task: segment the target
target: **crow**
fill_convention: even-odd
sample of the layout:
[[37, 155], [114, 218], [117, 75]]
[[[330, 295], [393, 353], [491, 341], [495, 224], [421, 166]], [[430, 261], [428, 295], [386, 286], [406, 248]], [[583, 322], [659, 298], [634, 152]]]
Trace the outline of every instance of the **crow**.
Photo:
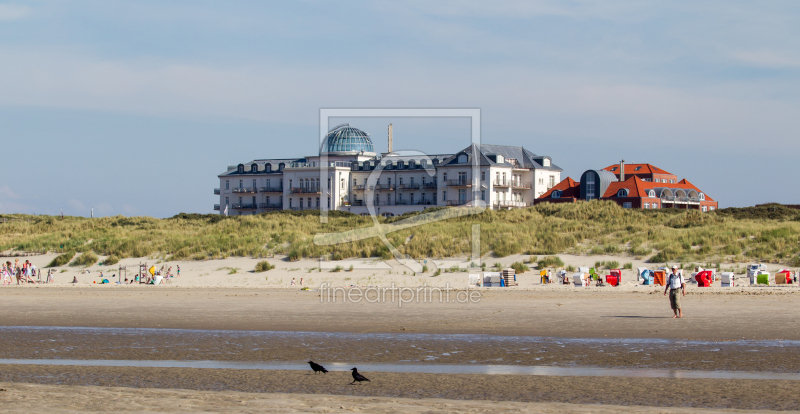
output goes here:
[[362, 375], [358, 373], [357, 368], [352, 368], [351, 371], [352, 371], [352, 375], [354, 379], [352, 383], [350, 383], [351, 385], [356, 383], [357, 382], [361, 382], [365, 381], [369, 382], [370, 380]]
[[320, 372], [325, 373], [329, 372], [323, 366], [316, 363], [312, 361], [308, 361], [311, 367], [315, 374], [319, 373]]

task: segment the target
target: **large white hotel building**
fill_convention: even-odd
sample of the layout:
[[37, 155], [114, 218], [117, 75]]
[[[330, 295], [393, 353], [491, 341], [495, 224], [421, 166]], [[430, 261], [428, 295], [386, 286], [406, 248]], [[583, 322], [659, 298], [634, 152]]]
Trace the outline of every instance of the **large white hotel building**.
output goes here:
[[[278, 210], [341, 210], [359, 214], [369, 214], [365, 197], [372, 197], [376, 215], [392, 216], [433, 207], [463, 205], [475, 200], [483, 200], [490, 209], [530, 207], [536, 198], [561, 181], [561, 169], [553, 164], [550, 157], [537, 155], [519, 146], [475, 144], [453, 154], [425, 155], [400, 155], [392, 152], [392, 133], [389, 125], [389, 153], [376, 154], [370, 134], [344, 123], [332, 129], [325, 137], [319, 155], [287, 159], [259, 159], [228, 167], [227, 171], [219, 175], [220, 188], [213, 190], [221, 199], [214, 207], [220, 214], [243, 215]], [[478, 157], [476, 169], [473, 157]], [[475, 170], [480, 176], [472, 176]]]

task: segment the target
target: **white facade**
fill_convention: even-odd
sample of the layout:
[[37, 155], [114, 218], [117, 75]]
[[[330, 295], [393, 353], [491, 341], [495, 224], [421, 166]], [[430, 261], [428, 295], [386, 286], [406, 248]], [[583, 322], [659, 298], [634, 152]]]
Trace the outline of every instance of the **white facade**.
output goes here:
[[[489, 209], [531, 207], [535, 199], [560, 181], [561, 169], [553, 165], [549, 157], [537, 156], [521, 147], [493, 145], [473, 145], [454, 154], [422, 156], [401, 156], [394, 154], [379, 154], [363, 151], [330, 151], [323, 154], [297, 159], [262, 159], [229, 167], [225, 173], [219, 175], [220, 187], [214, 191], [220, 198], [219, 204], [213, 207], [222, 214], [235, 215], [254, 214], [278, 210], [341, 210], [364, 215], [369, 214], [368, 199], [373, 199], [372, 206], [376, 215], [394, 216], [427, 208], [463, 205], [474, 200], [483, 200]], [[480, 175], [474, 178], [473, 173], [475, 162]], [[345, 147], [340, 142], [336, 149]], [[367, 134], [348, 126], [352, 130]]]

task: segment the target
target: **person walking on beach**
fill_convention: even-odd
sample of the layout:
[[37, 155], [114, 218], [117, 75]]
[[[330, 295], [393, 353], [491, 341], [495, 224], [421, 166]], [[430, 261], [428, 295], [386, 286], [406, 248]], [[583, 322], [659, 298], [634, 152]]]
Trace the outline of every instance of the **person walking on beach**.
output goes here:
[[180, 277], [180, 266], [178, 265], [176, 265], [176, 269], [177, 277]]
[[685, 281], [682, 274], [678, 273], [678, 267], [674, 264], [672, 267], [672, 272], [668, 277], [664, 293], [665, 297], [669, 293], [670, 304], [674, 314], [673, 318], [682, 318], [682, 311], [680, 298], [685, 295]]

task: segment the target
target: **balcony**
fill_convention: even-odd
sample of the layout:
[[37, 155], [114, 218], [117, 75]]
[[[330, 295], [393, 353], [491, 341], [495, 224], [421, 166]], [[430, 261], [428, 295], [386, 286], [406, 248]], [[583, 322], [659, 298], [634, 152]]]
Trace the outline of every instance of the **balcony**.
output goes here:
[[396, 187], [392, 184], [379, 184], [374, 186], [374, 191], [394, 191]]
[[420, 184], [402, 184], [398, 187], [401, 191], [408, 190], [419, 190], [420, 188]]
[[233, 189], [233, 193], [238, 193], [243, 194], [254, 193], [258, 192], [256, 187], [243, 187], [241, 188], [235, 188]]
[[278, 203], [260, 203], [258, 208], [264, 209], [275, 210], [279, 210], [283, 208], [282, 204]]
[[423, 184], [423, 189], [427, 189], [426, 190], [430, 189], [434, 190], [437, 189], [437, 184], [433, 182], [429, 183], [427, 183]]
[[289, 163], [289, 165], [285, 167], [288, 169], [301, 169], [316, 168], [329, 167], [333, 168], [337, 167], [341, 167], [351, 169], [351, 162], [339, 161], [334, 161], [332, 162], [323, 163], [321, 162], [304, 162], [300, 163], [296, 162]]
[[365, 185], [354, 185], [353, 187], [353, 191], [364, 191], [366, 187]]
[[308, 187], [292, 187], [290, 191], [294, 194], [307, 194], [320, 193], [320, 187], [316, 186], [312, 186]]
[[252, 203], [248, 204], [233, 204], [232, 208], [235, 209], [256, 209], [258, 204]]
[[699, 204], [701, 200], [699, 198], [689, 197], [671, 197], [665, 196], [661, 198], [662, 203], [667, 203], [690, 204]]
[[283, 193], [283, 187], [260, 187], [259, 191], [263, 193]]
[[533, 184], [529, 183], [525, 183], [517, 181], [512, 181], [511, 183], [511, 187], [517, 189], [531, 189]]
[[472, 181], [466, 180], [447, 180], [446, 179], [445, 184], [450, 187], [472, 187]]
[[530, 203], [525, 202], [521, 201], [514, 201], [511, 200], [507, 201], [495, 201], [492, 205], [496, 208], [520, 208], [529, 207]]
[[214, 204], [213, 210], [214, 209], [215, 211], [219, 211], [220, 209], [220, 205], [218, 204]]
[[495, 187], [508, 187], [511, 185], [511, 181], [500, 180], [496, 180], [491, 184]]
[[219, 188], [215, 188], [214, 190], [214, 194], [216, 195], [220, 195], [220, 190]]
[[472, 201], [473, 200], [447, 200], [446, 203], [447, 206], [461, 206], [466, 205]]

